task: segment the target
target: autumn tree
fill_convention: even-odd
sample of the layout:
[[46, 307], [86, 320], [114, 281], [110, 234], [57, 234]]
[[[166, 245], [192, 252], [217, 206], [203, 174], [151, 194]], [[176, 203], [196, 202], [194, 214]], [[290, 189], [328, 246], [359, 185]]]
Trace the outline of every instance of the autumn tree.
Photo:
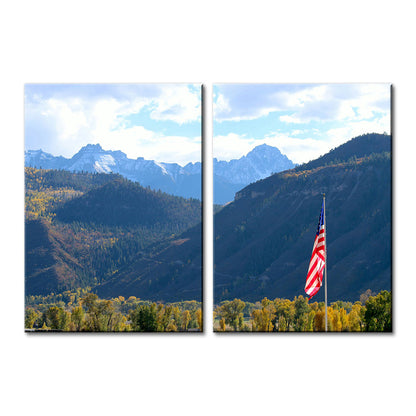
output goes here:
[[340, 318], [340, 314], [338, 309], [335, 309], [331, 306], [327, 308], [328, 320], [328, 330], [334, 332], [340, 332], [342, 328], [342, 326]]
[[276, 308], [273, 302], [266, 298], [264, 298], [261, 303], [261, 309], [256, 309], [252, 311], [252, 327], [253, 331], [265, 332], [269, 332], [273, 331], [276, 314]]
[[348, 317], [345, 309], [343, 308], [342, 307], [339, 311], [340, 316], [341, 328], [342, 331], [348, 331]]
[[349, 331], [354, 332], [358, 332], [362, 331], [363, 325], [363, 307], [361, 303], [362, 302], [356, 302], [352, 307], [351, 311], [348, 315], [348, 327]]
[[314, 323], [314, 331], [318, 332], [322, 332], [325, 331], [325, 309], [320, 308], [320, 309], [315, 312]]
[[190, 310], [184, 310], [182, 313], [182, 317], [181, 321], [182, 323], [182, 327], [181, 325], [182, 330], [187, 331], [191, 319], [191, 315], [189, 311]]
[[163, 304], [159, 304], [157, 308], [158, 311], [157, 316], [158, 327], [158, 331], [165, 332], [171, 320], [171, 316], [173, 308], [170, 304], [165, 306]]
[[202, 310], [200, 307], [196, 312], [196, 317], [198, 325], [198, 327], [202, 333], [203, 329], [203, 317]]
[[371, 296], [375, 296], [377, 294], [374, 292], [370, 290], [372, 289], [367, 289], [365, 292], [360, 295], [360, 302], [364, 305]]
[[80, 305], [73, 308], [71, 314], [71, 322], [73, 323], [74, 327], [74, 331], [81, 331], [83, 324], [85, 315], [85, 311], [83, 309], [81, 305]]
[[225, 319], [223, 318], [221, 318], [219, 322], [220, 330], [220, 331], [225, 332], [226, 328], [226, 326]]
[[29, 329], [33, 328], [34, 325], [37, 319], [39, 318], [40, 314], [39, 314], [32, 308], [27, 308], [25, 311], [25, 328]]

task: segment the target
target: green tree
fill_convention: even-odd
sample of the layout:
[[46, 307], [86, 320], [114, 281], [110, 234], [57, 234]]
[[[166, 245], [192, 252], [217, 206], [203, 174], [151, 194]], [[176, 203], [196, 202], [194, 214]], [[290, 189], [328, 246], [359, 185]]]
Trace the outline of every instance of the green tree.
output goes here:
[[158, 330], [157, 313], [157, 306], [154, 302], [150, 305], [140, 305], [128, 315], [131, 322], [131, 326], [133, 331], [144, 332], [155, 332]]
[[232, 301], [224, 301], [217, 309], [217, 314], [224, 319], [226, 324], [230, 325], [236, 332], [241, 322], [240, 315], [245, 307], [245, 302], [237, 298]]
[[287, 329], [287, 325], [286, 318], [283, 316], [281, 316], [278, 320], [278, 326], [277, 328], [279, 332], [285, 332]]
[[293, 323], [295, 312], [294, 303], [287, 299], [274, 299], [274, 303], [276, 307], [277, 315], [277, 327], [279, 331], [289, 331]]
[[366, 310], [364, 314], [365, 328], [367, 331], [384, 332], [392, 332], [392, 299], [391, 292], [386, 291], [382, 291], [376, 296], [370, 296], [367, 301], [365, 305]]
[[50, 329], [55, 330], [60, 330], [64, 331], [68, 330], [70, 321], [70, 314], [60, 307], [56, 306], [51, 306], [53, 307], [49, 307], [44, 316], [45, 323]]
[[305, 331], [308, 323], [308, 319], [309, 307], [307, 298], [301, 295], [294, 298], [294, 306], [295, 310], [294, 319], [294, 327], [295, 331]]
[[306, 327], [306, 331], [310, 332], [314, 331], [314, 324], [316, 312], [312, 309], [313, 310], [310, 310], [308, 314], [308, 318]]

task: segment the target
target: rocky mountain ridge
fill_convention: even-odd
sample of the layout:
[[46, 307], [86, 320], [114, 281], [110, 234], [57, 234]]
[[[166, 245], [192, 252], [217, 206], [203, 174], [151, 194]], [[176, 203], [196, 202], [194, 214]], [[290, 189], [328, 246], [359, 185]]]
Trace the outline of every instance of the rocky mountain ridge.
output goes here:
[[[122, 151], [105, 150], [98, 144], [88, 144], [80, 149], [72, 158], [65, 158], [61, 156], [54, 156], [41, 150], [31, 150], [25, 151], [25, 166], [30, 167], [48, 169], [60, 169], [77, 172], [117, 173], [130, 180], [155, 190], [160, 190], [177, 196], [197, 198], [201, 200], [201, 184], [202, 166], [201, 162], [189, 163], [184, 166], [174, 163], [168, 163], [145, 159], [141, 157], [131, 159]], [[264, 178], [273, 173], [292, 168], [294, 164], [276, 148], [264, 144], [254, 148], [246, 155], [230, 161], [220, 161], [215, 158], [213, 162], [214, 176], [214, 203], [223, 204], [232, 200], [236, 192], [251, 183]]]

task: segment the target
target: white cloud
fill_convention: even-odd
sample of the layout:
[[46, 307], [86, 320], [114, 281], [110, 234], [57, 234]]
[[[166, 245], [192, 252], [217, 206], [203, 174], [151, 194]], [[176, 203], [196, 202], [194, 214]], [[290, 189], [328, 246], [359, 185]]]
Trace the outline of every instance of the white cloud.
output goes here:
[[213, 109], [213, 113], [216, 114], [221, 114], [226, 115], [226, 114], [231, 112], [231, 108], [229, 104], [229, 100], [222, 94], [218, 94], [214, 96]]
[[154, 132], [146, 129], [141, 126], [135, 126], [130, 128], [117, 130], [109, 131], [100, 138], [100, 143], [105, 150], [117, 150], [122, 149], [127, 155], [130, 158], [144, 157], [145, 159], [154, 160], [161, 162], [177, 163], [183, 166], [187, 163], [201, 161], [201, 141], [200, 137], [171, 136], [166, 136], [160, 133]]
[[158, 120], [169, 120], [181, 124], [200, 119], [201, 109], [201, 102], [199, 93], [192, 92], [186, 85], [174, 85], [163, 88], [162, 93], [153, 103], [154, 107], [151, 113], [151, 118]]
[[308, 123], [312, 121], [339, 121], [357, 119], [369, 119], [380, 113], [385, 114], [389, 112], [390, 102], [390, 86], [386, 84], [324, 84], [320, 85], [300, 84], [232, 84], [216, 86], [218, 91], [214, 100], [214, 116], [216, 122], [229, 121], [248, 120], [258, 118], [274, 112], [290, 112], [290, 115], [281, 115], [281, 121], [287, 123]]
[[170, 132], [170, 127], [162, 132], [154, 132], [139, 125], [133, 125], [127, 117], [138, 115], [144, 108], [150, 111], [150, 119], [174, 122], [178, 125], [192, 121], [200, 121], [200, 87], [181, 84], [162, 84], [145, 86], [141, 89], [136, 86], [121, 85], [97, 86], [90, 84], [86, 90], [83, 86], [63, 87], [46, 86], [40, 93], [31, 93], [30, 87], [26, 92], [25, 103], [25, 143], [27, 149], [42, 149], [53, 154], [70, 157], [84, 145], [90, 143], [100, 143], [105, 149], [122, 150], [130, 157], [142, 156], [149, 159], [182, 163], [200, 160], [201, 142], [200, 138], [186, 137], [177, 133], [181, 129]]
[[279, 120], [285, 123], [298, 124], [300, 124], [304, 122], [299, 118], [289, 115], [284, 115], [279, 117]]
[[265, 144], [276, 147], [291, 160], [295, 163], [304, 163], [317, 158], [326, 153], [333, 147], [335, 147], [333, 143], [329, 141], [325, 141], [313, 138], [308, 138], [302, 139], [294, 137], [290, 137], [283, 134], [277, 134], [267, 137], [264, 141]]
[[[213, 157], [219, 160], [226, 160], [237, 159], [246, 154], [256, 146], [257, 141], [253, 138], [240, 135], [234, 133], [230, 133], [227, 135], [220, 135], [214, 136], [213, 141]], [[262, 144], [259, 141], [258, 144]]]
[[82, 104], [79, 100], [75, 99], [65, 102], [51, 98], [42, 104], [41, 113], [46, 119], [51, 120], [52, 124], [56, 126], [56, 130], [60, 132], [60, 137], [66, 138], [70, 137], [77, 133], [88, 125], [86, 116], [83, 110]]
[[370, 121], [365, 120], [361, 121], [356, 121], [348, 123], [342, 126], [330, 129], [326, 133], [326, 137], [327, 135], [329, 141], [335, 144], [335, 146], [341, 144], [347, 140], [344, 139], [348, 138], [349, 139], [363, 134], [370, 133], [385, 133], [390, 134], [390, 115], [383, 116], [384, 117]]

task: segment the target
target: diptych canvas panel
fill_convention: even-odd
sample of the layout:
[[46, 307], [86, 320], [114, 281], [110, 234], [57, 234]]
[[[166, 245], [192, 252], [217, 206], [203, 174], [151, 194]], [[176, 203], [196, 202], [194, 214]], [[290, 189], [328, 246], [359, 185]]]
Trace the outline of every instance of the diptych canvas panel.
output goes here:
[[[214, 277], [214, 308], [214, 332], [359, 332], [392, 330], [391, 309], [392, 268], [391, 237], [391, 86], [387, 84], [216, 84], [213, 88], [213, 138], [213, 175], [214, 229]], [[192, 84], [27, 84], [25, 90], [25, 327], [26, 331], [117, 332], [202, 332], [202, 233], [201, 86]]]
[[215, 217], [214, 224], [214, 330], [218, 332], [231, 331], [291, 332], [298, 331], [391, 331], [392, 228], [391, 211], [391, 85], [383, 84], [214, 84], [214, 119], [213, 132]]
[[33, 331], [108, 331], [169, 332], [202, 331], [201, 160], [201, 85], [186, 84], [31, 84], [25, 86], [25, 295], [26, 304], [25, 329]]

